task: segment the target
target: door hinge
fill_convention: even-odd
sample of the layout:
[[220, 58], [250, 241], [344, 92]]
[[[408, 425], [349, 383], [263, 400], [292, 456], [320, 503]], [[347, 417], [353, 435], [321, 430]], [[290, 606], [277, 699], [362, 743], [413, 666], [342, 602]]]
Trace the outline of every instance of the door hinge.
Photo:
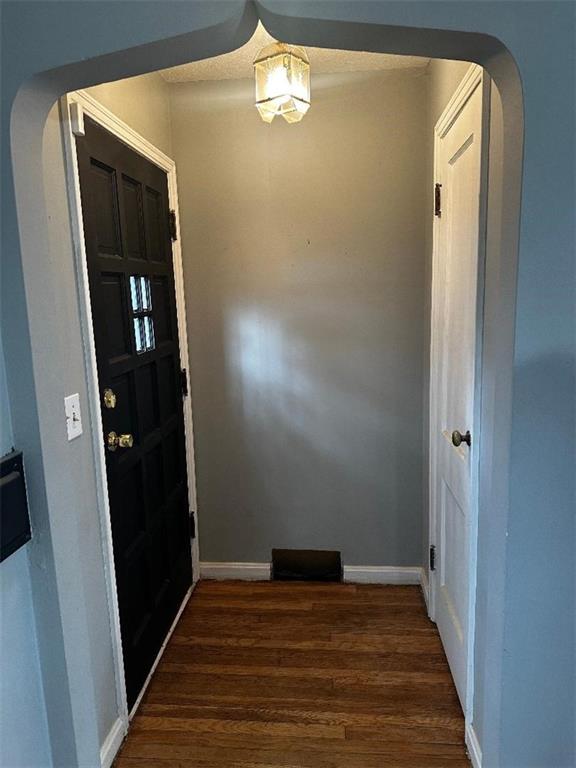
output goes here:
[[175, 210], [170, 210], [168, 220], [170, 237], [172, 241], [176, 241], [178, 239], [177, 234], [176, 218], [176, 214]]
[[434, 215], [441, 218], [441, 192], [442, 184], [436, 182], [435, 186], [434, 199]]
[[189, 512], [190, 537], [191, 539], [195, 539], [196, 537], [196, 533], [195, 516], [193, 511]]
[[187, 370], [185, 368], [181, 370], [180, 374], [181, 380], [181, 391], [183, 397], [187, 397], [189, 393], [188, 382]]
[[436, 552], [436, 548], [435, 545], [431, 545], [429, 551], [429, 567], [430, 571], [435, 571]]

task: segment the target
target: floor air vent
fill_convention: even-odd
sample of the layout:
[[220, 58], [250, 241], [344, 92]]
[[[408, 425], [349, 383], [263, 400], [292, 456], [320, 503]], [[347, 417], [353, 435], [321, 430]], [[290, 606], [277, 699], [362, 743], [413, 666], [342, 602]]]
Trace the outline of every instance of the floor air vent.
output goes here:
[[282, 549], [272, 549], [272, 580], [341, 582], [343, 577], [342, 565], [340, 552], [335, 551]]

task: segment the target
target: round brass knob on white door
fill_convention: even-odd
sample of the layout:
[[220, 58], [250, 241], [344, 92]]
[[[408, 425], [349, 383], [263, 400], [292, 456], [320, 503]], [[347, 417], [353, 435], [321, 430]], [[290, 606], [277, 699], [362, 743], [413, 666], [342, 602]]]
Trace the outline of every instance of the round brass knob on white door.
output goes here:
[[133, 436], [130, 434], [122, 434], [118, 435], [113, 431], [108, 433], [106, 441], [107, 447], [109, 451], [115, 451], [119, 448], [127, 449], [133, 447]]
[[451, 437], [452, 443], [455, 447], [459, 447], [462, 443], [466, 443], [470, 448], [471, 444], [471, 435], [469, 430], [464, 434], [457, 430], [454, 430]]

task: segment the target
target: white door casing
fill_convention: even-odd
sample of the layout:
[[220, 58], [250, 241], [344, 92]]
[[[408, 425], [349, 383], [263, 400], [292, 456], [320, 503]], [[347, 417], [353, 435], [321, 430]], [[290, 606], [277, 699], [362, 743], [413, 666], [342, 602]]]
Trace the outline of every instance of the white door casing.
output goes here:
[[[435, 550], [435, 569], [430, 575], [431, 588], [430, 615], [437, 623], [464, 713], [471, 713], [477, 525], [477, 492], [479, 383], [478, 379], [480, 347], [484, 219], [483, 197], [486, 135], [485, 84], [481, 67], [472, 66], [435, 127], [435, 183], [440, 184], [441, 212], [434, 220], [430, 408], [430, 538]], [[452, 434], [454, 430], [471, 433], [471, 444], [453, 445]]]
[[[100, 400], [87, 269], [79, 178], [75, 141], [75, 136], [84, 133], [83, 119], [86, 114], [127, 145], [166, 172], [170, 208], [175, 211], [177, 232], [180, 232], [176, 168], [175, 162], [132, 129], [85, 91], [78, 91], [65, 95], [61, 101], [61, 118], [66, 162], [67, 186], [75, 253], [79, 300], [85, 355], [86, 378], [89, 395], [89, 411], [95, 456], [95, 474], [99, 503], [99, 513], [110, 618], [118, 707], [118, 718], [100, 751], [102, 768], [109, 768], [127, 731], [129, 719], [134, 714], [192, 590], [186, 596], [139, 696], [132, 710], [128, 711], [124, 672], [108, 495], [100, 405]], [[191, 394], [183, 402], [185, 428], [189, 504], [194, 516], [195, 537], [191, 541], [193, 573], [193, 588], [199, 577], [198, 519]], [[181, 242], [177, 239], [172, 246], [181, 367], [190, 373], [188, 349]]]

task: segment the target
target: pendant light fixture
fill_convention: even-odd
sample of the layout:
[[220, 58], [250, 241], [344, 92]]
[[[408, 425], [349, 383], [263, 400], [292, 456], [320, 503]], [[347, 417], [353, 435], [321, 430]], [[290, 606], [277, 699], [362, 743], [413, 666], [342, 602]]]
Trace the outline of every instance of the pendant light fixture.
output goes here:
[[281, 115], [289, 123], [299, 122], [310, 108], [310, 67], [307, 55], [303, 48], [276, 42], [262, 49], [254, 61], [256, 88], [256, 107], [265, 123], [271, 123], [276, 115]]

